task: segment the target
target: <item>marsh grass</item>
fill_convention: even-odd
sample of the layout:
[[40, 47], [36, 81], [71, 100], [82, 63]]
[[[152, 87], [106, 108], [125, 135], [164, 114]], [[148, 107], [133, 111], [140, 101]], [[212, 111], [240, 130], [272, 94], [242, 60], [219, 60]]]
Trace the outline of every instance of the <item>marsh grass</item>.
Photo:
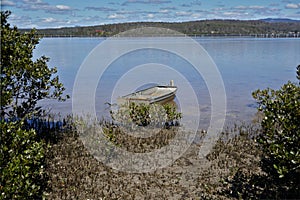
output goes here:
[[152, 104], [136, 103], [133, 102], [121, 105], [116, 108], [111, 107], [110, 113], [113, 121], [118, 124], [124, 127], [130, 127], [133, 129], [137, 126], [146, 126], [156, 128], [168, 128], [172, 126], [179, 126], [182, 117], [182, 113], [178, 111], [175, 105], [169, 103], [163, 104]]
[[103, 122], [102, 125], [103, 132], [107, 139], [116, 145], [128, 151], [136, 153], [143, 153], [150, 152], [155, 149], [158, 149], [164, 146], [168, 145], [170, 140], [173, 139], [177, 132], [178, 127], [172, 127], [168, 129], [156, 128], [158, 129], [152, 129], [140, 127], [141, 128], [132, 132], [142, 131], [146, 133], [148, 137], [138, 137], [134, 136], [134, 133], [129, 134], [125, 133], [128, 132], [128, 129], [125, 129], [110, 122]]
[[[243, 175], [240, 180], [248, 179], [249, 175], [261, 173], [259, 165], [259, 150], [255, 144], [254, 138], [249, 136], [250, 129], [243, 127], [243, 134], [224, 133], [211, 153], [207, 156], [207, 160], [202, 160], [198, 158], [199, 144], [193, 143], [184, 155], [178, 159], [171, 165], [165, 168], [148, 173], [127, 173], [113, 170], [97, 160], [88, 152], [79, 138], [79, 134], [74, 134], [74, 130], [61, 133], [60, 139], [57, 143], [53, 143], [47, 154], [47, 167], [46, 171], [49, 178], [49, 189], [47, 192], [47, 198], [52, 199], [149, 199], [179, 199], [184, 198], [203, 199], [229, 199], [233, 197], [238, 198], [238, 195], [233, 195], [231, 191], [236, 189], [237, 179], [238, 175], [242, 169]], [[172, 129], [164, 129], [153, 137], [145, 138], [136, 138], [132, 136], [124, 134], [121, 129], [113, 123], [103, 121], [102, 124], [105, 128], [104, 133], [111, 135], [107, 137], [120, 147], [133, 152], [148, 152], [154, 149], [167, 145], [169, 140], [176, 134], [176, 130]], [[198, 132], [198, 134], [202, 134], [201, 138], [205, 132]]]
[[[47, 199], [172, 199], [221, 199], [274, 198], [297, 198], [298, 193], [297, 187], [289, 185], [284, 186], [267, 176], [261, 167], [261, 149], [257, 146], [256, 137], [261, 128], [256, 124], [240, 123], [224, 130], [216, 144], [205, 160], [198, 157], [200, 143], [192, 143], [189, 149], [169, 166], [149, 173], [128, 173], [112, 169], [93, 157], [84, 145], [80, 138], [80, 134], [74, 129], [67, 129], [56, 134], [57, 140], [51, 140], [51, 146], [47, 152], [46, 161], [46, 171], [48, 179], [48, 188], [45, 192]], [[134, 137], [123, 132], [122, 128], [112, 122], [102, 120], [101, 123], [105, 137], [120, 148], [133, 152], [142, 153], [149, 152], [164, 146], [176, 135], [177, 126], [170, 129], [162, 129], [151, 137], [143, 138]], [[206, 131], [197, 131], [199, 138], [204, 138]]]

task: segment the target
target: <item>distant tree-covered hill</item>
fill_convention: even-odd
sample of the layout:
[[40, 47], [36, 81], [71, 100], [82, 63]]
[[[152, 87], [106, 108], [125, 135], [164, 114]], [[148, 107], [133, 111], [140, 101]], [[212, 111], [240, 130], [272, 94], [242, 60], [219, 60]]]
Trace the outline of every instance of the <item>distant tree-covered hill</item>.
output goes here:
[[294, 23], [292, 22], [300, 23], [300, 20], [296, 20], [285, 18], [264, 18], [266, 19], [261, 19], [261, 21], [268, 22], [279, 22]]
[[[80, 27], [69, 27], [50, 29], [39, 29], [37, 33], [45, 37], [82, 37], [86, 36], [91, 37], [98, 37], [96, 36], [104, 37], [111, 36], [132, 29], [144, 27], [159, 27], [171, 29], [187, 35], [214, 36], [237, 36], [278, 37], [284, 37], [288, 36], [291, 37], [296, 36], [300, 37], [300, 22], [295, 20], [285, 20], [266, 19], [262, 20], [251, 20], [247, 21], [241, 20], [207, 20], [184, 22], [169, 23], [167, 22], [141, 22], [123, 23], [92, 26]], [[28, 31], [24, 29], [23, 31]]]

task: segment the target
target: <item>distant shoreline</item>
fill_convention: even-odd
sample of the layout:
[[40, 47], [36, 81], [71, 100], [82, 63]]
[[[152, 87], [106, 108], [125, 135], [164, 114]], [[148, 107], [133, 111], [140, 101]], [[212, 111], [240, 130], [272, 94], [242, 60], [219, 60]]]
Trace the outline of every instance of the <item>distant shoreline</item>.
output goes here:
[[[134, 29], [148, 27], [153, 27], [169, 29], [176, 31], [180, 34], [188, 36], [207, 37], [257, 37], [261, 38], [268, 37], [274, 38], [291, 37], [300, 37], [300, 21], [279, 21], [249, 20], [200, 20], [202, 21], [176, 22], [171, 23], [167, 22], [136, 22], [113, 24], [90, 26], [68, 27], [41, 29], [37, 29], [37, 34], [43, 37], [110, 37], [129, 30]], [[20, 29], [21, 32], [26, 32], [32, 29]]]
[[[271, 38], [277, 39], [275, 38], [295, 38], [300, 39], [300, 34], [299, 34], [294, 36], [292, 35], [281, 35], [277, 36], [261, 35], [256, 36], [254, 35], [185, 35], [186, 37], [201, 38]], [[104, 38], [115, 37], [113, 36], [89, 36], [81, 35], [83, 36], [73, 35], [50, 35], [52, 36], [46, 35], [42, 35], [38, 34], [43, 38]], [[142, 36], [145, 37], [150, 37], [148, 38], [155, 37], [183, 37], [180, 35], [176, 36], [176, 35], [171, 36], [169, 35], [163, 36], [159, 35], [161, 36]], [[127, 36], [125, 37], [121, 37], [124, 38], [131, 38]], [[134, 36], [130, 36], [133, 38], [134, 38]]]

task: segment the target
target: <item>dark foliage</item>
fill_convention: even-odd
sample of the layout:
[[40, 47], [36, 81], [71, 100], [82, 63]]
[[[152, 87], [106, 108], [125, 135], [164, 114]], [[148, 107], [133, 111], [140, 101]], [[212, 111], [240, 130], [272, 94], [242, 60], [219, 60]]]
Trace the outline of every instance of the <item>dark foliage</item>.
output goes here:
[[59, 77], [55, 75], [58, 69], [54, 68], [48, 68], [47, 63], [50, 59], [44, 56], [33, 62], [33, 51], [39, 42], [39, 38], [34, 29], [24, 33], [20, 32], [17, 27], [10, 27], [10, 25], [7, 21], [7, 19], [11, 13], [8, 11], [1, 11], [1, 74], [0, 78], [1, 90], [1, 111], [0, 116], [6, 118], [11, 118], [20, 119], [26, 117], [37, 116], [37, 117], [41, 116], [43, 109], [36, 104], [41, 100], [49, 98], [52, 99], [64, 100], [69, 96], [63, 97], [63, 92], [65, 89], [62, 83], [59, 82]]
[[[299, 176], [300, 164], [300, 110], [300, 85], [289, 82], [283, 85], [280, 90], [265, 89], [267, 90], [258, 90], [253, 93], [253, 96], [257, 101], [259, 105], [259, 111], [263, 113], [264, 117], [261, 122], [262, 130], [258, 138], [259, 143], [264, 152], [264, 156], [262, 164], [268, 174], [273, 177], [283, 178], [286, 176]], [[298, 66], [298, 75], [300, 69]], [[289, 182], [289, 179], [285, 180]]]
[[46, 186], [45, 171], [45, 158], [46, 144], [43, 140], [39, 140], [34, 130], [32, 129], [27, 131], [23, 129], [24, 123], [20, 122], [5, 122], [1, 119], [0, 126], [1, 131], [0, 148], [0, 189], [1, 199], [37, 199], [41, 198]]

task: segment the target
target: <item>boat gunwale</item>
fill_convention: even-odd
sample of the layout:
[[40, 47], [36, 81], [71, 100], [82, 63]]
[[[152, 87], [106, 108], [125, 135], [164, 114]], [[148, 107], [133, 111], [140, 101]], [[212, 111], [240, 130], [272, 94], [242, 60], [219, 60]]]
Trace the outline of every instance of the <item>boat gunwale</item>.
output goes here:
[[[175, 96], [177, 91], [177, 86], [161, 85], [157, 85], [155, 86], [141, 90], [137, 91], [121, 97], [118, 98], [121, 99], [128, 101], [139, 101], [144, 102], [155, 103], [159, 102], [164, 101], [167, 99], [171, 99], [176, 97]], [[175, 89], [174, 91], [170, 91], [164, 94], [159, 96], [155, 96], [146, 98], [135, 98], [131, 96], [136, 95], [139, 93], [145, 92], [145, 91], [153, 89], [154, 88], [166, 88]], [[151, 96], [150, 94], [149, 96]]]

